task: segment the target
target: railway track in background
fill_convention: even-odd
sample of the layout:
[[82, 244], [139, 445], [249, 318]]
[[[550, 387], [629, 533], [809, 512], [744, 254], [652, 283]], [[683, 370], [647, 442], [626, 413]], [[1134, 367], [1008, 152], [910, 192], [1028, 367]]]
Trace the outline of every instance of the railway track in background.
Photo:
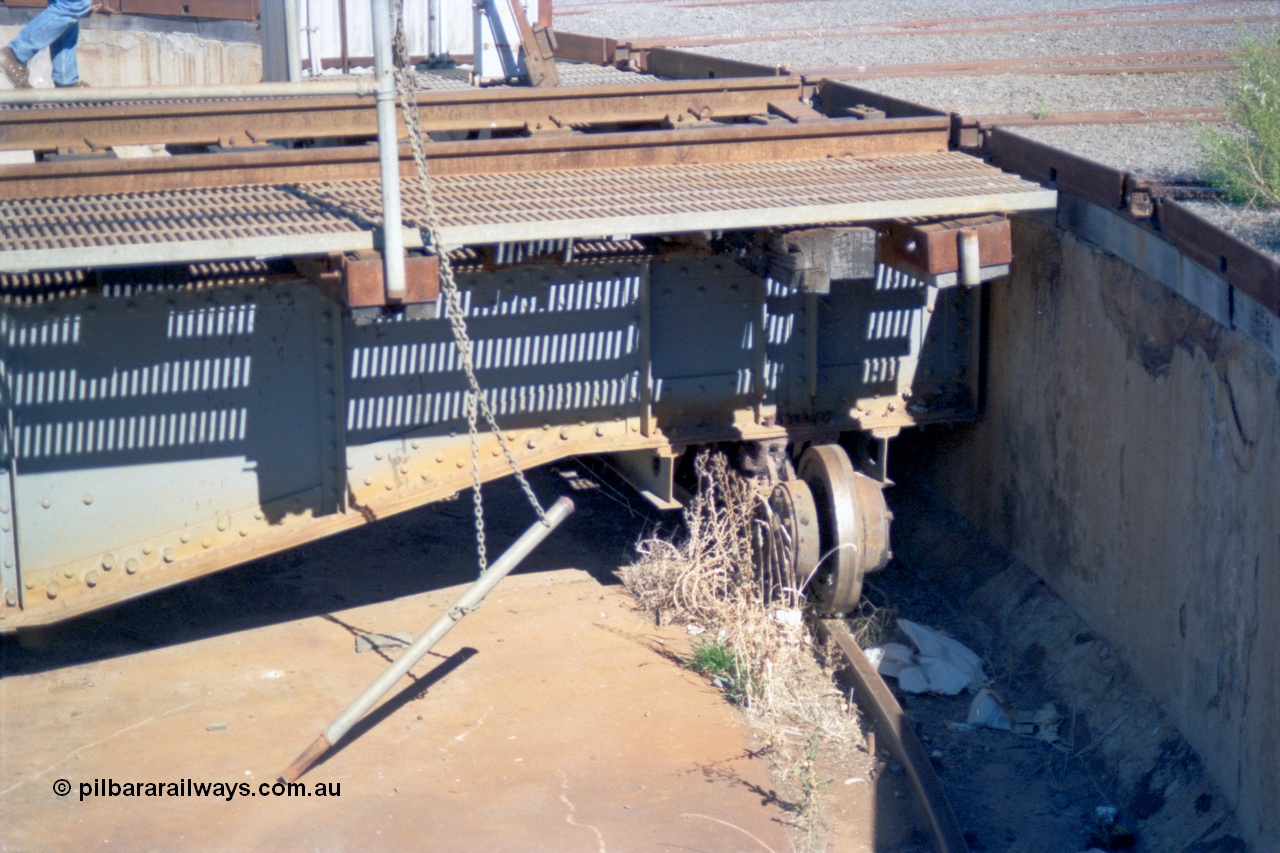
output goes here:
[[1278, 15], [1257, 15], [1244, 17], [1212, 17], [1178, 18], [1125, 21], [1088, 21], [991, 26], [922, 26], [909, 28], [891, 25], [879, 30], [867, 28], [804, 30], [746, 35], [700, 36], [664, 36], [635, 38], [625, 40], [635, 48], [640, 49], [656, 47], [689, 48], [767, 42], [858, 39], [872, 37], [967, 36], [977, 36], [1050, 31], [1072, 31], [1103, 28], [1112, 29], [1148, 28], [1170, 26], [1232, 26], [1280, 21]]
[[1024, 58], [955, 62], [836, 66], [790, 69], [790, 73], [805, 76], [818, 76], [844, 80], [865, 80], [898, 77], [958, 77], [1004, 75], [1091, 75], [1224, 72], [1232, 69], [1233, 52], [1214, 50], [1187, 51]]

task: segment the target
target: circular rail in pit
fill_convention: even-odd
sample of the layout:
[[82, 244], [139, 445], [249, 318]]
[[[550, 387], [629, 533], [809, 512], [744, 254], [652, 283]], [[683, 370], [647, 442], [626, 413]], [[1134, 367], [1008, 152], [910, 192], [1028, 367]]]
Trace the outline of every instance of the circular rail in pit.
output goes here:
[[907, 723], [904, 711], [875, 668], [866, 658], [844, 619], [813, 619], [813, 625], [819, 641], [830, 641], [838, 651], [843, 663], [841, 675], [853, 689], [854, 699], [865, 714], [873, 720], [877, 737], [903, 766], [931, 835], [934, 847], [940, 853], [967, 853], [968, 847], [954, 812], [929, 758], [912, 727]]

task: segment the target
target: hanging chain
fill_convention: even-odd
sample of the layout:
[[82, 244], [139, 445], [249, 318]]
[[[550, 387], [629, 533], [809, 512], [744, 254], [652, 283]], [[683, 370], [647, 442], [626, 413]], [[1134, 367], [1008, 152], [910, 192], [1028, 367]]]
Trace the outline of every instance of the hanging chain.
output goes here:
[[468, 335], [460, 296], [450, 259], [442, 247], [439, 216], [432, 191], [419, 113], [404, 21], [403, 0], [395, 0], [395, 67], [396, 83], [408, 136], [414, 158], [420, 191], [423, 195], [427, 222], [418, 226], [424, 246], [436, 253], [439, 258], [441, 286], [448, 318], [461, 365], [469, 386], [466, 415], [470, 437], [477, 545], [481, 573], [487, 568], [478, 442], [477, 409], [484, 418], [499, 444], [516, 479], [539, 519], [547, 525], [546, 515], [513, 454], [496, 420], [475, 374], [472, 342]]

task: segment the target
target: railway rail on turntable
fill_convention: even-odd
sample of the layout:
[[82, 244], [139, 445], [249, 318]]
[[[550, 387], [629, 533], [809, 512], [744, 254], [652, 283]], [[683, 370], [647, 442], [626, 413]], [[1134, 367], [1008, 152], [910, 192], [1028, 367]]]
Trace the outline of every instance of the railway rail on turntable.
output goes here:
[[[424, 127], [441, 139], [429, 151], [441, 211], [444, 239], [452, 246], [878, 221], [908, 217], [955, 216], [1046, 207], [1053, 193], [949, 149], [946, 117], [861, 118], [824, 116], [803, 103], [816, 89], [788, 79], [751, 79], [532, 91], [448, 92], [421, 98]], [[371, 99], [354, 96], [174, 104], [56, 105], [0, 110], [6, 148], [25, 146], [42, 160], [0, 168], [0, 273], [310, 255], [375, 249], [381, 217], [376, 151], [359, 136], [373, 133]], [[113, 153], [123, 145], [194, 145], [238, 138], [241, 148], [124, 160]], [[419, 197], [406, 181], [406, 221], [424, 221]], [[498, 139], [447, 141], [477, 128], [520, 134]], [[249, 139], [297, 141], [334, 143], [316, 147], [248, 146]], [[407, 246], [421, 248], [417, 232], [409, 228]], [[412, 165], [406, 148], [402, 162], [405, 177]]]

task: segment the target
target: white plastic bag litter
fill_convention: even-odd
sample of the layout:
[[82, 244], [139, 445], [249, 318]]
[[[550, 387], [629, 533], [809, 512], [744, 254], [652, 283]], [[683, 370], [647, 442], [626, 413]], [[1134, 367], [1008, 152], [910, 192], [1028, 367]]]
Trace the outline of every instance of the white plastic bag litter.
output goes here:
[[871, 646], [864, 650], [864, 654], [882, 676], [898, 678], [899, 689], [909, 693], [933, 692], [948, 695], [955, 695], [967, 689], [978, 690], [986, 681], [980, 658], [961, 643], [926, 626], [900, 619], [898, 623], [916, 647], [916, 652], [901, 644], [889, 643]]
[[871, 646], [864, 650], [864, 654], [880, 674], [887, 677], [897, 677], [903, 668], [916, 666], [914, 654], [908, 647], [897, 643], [888, 643], [879, 645]]

